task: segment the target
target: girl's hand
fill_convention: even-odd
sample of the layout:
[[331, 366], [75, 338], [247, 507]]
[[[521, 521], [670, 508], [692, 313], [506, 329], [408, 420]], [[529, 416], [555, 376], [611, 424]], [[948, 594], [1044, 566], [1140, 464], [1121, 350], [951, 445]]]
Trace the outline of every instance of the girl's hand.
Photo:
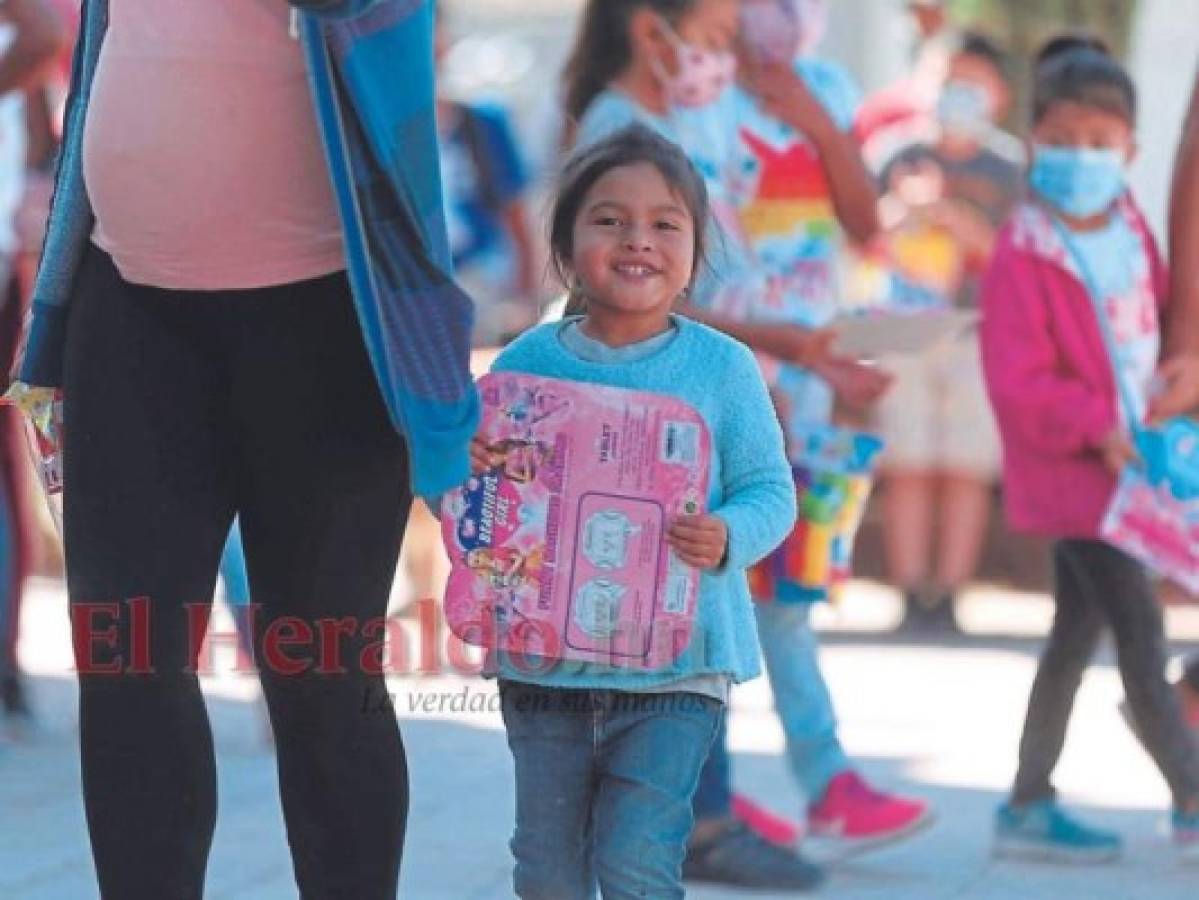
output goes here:
[[1129, 464], [1135, 462], [1139, 457], [1136, 449], [1131, 439], [1125, 430], [1118, 426], [1102, 441], [1099, 448], [1105, 463], [1110, 470], [1118, 474]]
[[489, 449], [488, 442], [479, 437], [475, 437], [471, 442], [470, 449], [471, 470], [473, 474], [477, 475], [493, 467], [493, 455]]
[[815, 372], [827, 381], [842, 404], [854, 411], [865, 411], [878, 401], [893, 384], [894, 378], [891, 374], [877, 367], [869, 366], [848, 358], [831, 358], [814, 368]]
[[724, 561], [728, 544], [728, 530], [722, 519], [712, 515], [686, 515], [675, 518], [667, 533], [668, 543], [684, 563], [700, 570], [717, 569]]
[[790, 64], [751, 61], [741, 67], [743, 85], [756, 97], [765, 112], [786, 123], [796, 130], [815, 140], [836, 129], [826, 110]]

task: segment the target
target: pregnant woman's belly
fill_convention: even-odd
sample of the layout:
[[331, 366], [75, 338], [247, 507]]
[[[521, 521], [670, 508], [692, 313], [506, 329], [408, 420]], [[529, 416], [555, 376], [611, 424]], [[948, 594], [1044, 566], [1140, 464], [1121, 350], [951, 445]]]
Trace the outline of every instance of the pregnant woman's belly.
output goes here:
[[83, 164], [86, 184], [97, 219], [94, 241], [113, 257], [126, 280], [168, 289], [225, 290], [284, 284], [319, 276], [344, 267], [340, 224], [321, 144], [300, 44], [289, 35], [289, 6], [280, 0], [111, 0], [109, 28], [102, 49], [85, 127]]

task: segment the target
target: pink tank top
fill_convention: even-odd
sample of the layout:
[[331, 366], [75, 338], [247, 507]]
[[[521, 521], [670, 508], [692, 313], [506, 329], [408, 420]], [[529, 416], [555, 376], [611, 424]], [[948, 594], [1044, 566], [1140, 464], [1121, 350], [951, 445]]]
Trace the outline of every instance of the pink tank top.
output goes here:
[[301, 46], [289, 33], [289, 5], [283, 0], [110, 0], [110, 22], [102, 49], [85, 128], [83, 169], [97, 221], [92, 240], [112, 256], [123, 277], [135, 283], [180, 290], [231, 290], [280, 285], [313, 278], [344, 268], [341, 229], [307, 81]]

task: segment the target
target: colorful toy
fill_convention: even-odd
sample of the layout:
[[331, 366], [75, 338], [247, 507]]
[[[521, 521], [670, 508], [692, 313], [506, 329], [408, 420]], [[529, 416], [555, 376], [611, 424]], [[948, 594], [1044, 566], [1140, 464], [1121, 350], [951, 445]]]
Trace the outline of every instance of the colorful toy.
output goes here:
[[750, 588], [756, 600], [790, 603], [815, 602], [827, 599], [850, 578], [853, 546], [873, 487], [873, 468], [884, 443], [877, 436], [824, 425], [803, 431], [795, 427], [791, 434], [791, 458], [796, 485], [799, 513], [795, 529], [779, 549], [750, 570]]
[[452, 565], [445, 598], [446, 617], [453, 632], [469, 643], [540, 659], [573, 660], [645, 669], [662, 668], [674, 660], [689, 643], [700, 573], [678, 561], [665, 542], [665, 531], [674, 516], [703, 512], [707, 502], [711, 440], [701, 416], [683, 402], [655, 395], [513, 373], [488, 375], [479, 382], [491, 466], [442, 501], [442, 534]]
[[33, 387], [15, 381], [0, 401], [22, 410], [30, 455], [42, 486], [52, 520], [61, 539], [63, 532], [62, 508], [64, 487], [63, 470], [63, 397], [61, 389], [44, 387]]
[[1104, 539], [1140, 560], [1152, 569], [1194, 594], [1199, 594], [1199, 496], [1192, 495], [1187, 499], [1181, 499], [1173, 493], [1168, 481], [1154, 481], [1146, 471], [1130, 466], [1123, 474], [1102, 525], [1101, 534]]
[[1169, 420], [1157, 427], [1140, 431], [1136, 436], [1139, 450], [1146, 469], [1146, 476], [1151, 484], [1165, 487], [1174, 499], [1184, 503], [1199, 499], [1199, 422], [1187, 417], [1180, 417]]

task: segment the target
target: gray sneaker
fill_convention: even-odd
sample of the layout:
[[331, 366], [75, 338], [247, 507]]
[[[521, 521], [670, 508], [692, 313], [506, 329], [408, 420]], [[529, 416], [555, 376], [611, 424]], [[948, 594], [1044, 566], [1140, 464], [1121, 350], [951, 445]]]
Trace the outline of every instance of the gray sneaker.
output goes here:
[[823, 871], [794, 852], [769, 842], [748, 828], [744, 823], [738, 821], [731, 824], [715, 838], [699, 844], [689, 845], [683, 867], [684, 880], [737, 887], [795, 891], [810, 891], [821, 885], [825, 879]]

